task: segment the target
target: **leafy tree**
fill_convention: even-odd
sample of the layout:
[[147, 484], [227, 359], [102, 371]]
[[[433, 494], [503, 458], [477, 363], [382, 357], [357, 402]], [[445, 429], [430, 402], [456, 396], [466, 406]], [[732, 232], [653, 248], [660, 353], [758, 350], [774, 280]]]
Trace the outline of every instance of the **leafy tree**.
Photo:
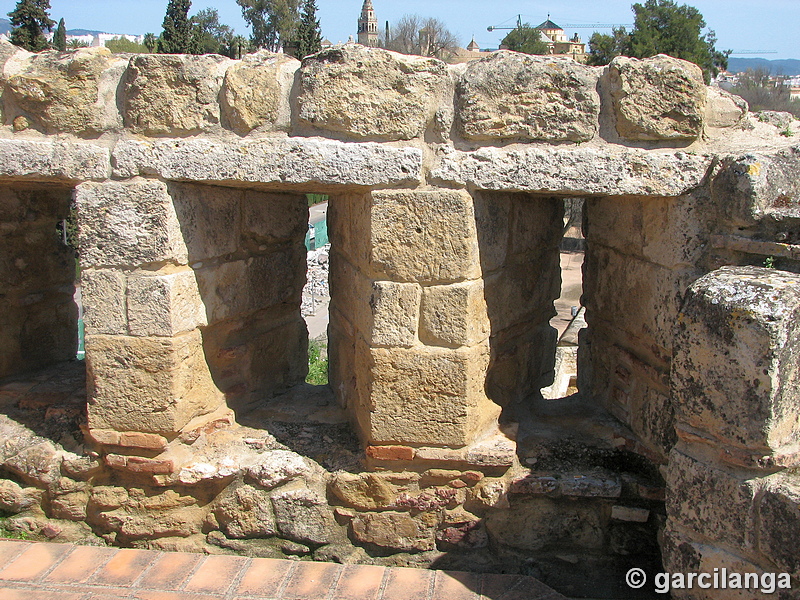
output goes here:
[[589, 48], [587, 59], [587, 64], [598, 66], [607, 64], [615, 57], [621, 55], [630, 55], [630, 36], [624, 27], [618, 28], [614, 27], [611, 35], [607, 34], [595, 33], [592, 35], [588, 43]]
[[748, 102], [751, 111], [756, 112], [766, 110], [788, 112], [792, 113], [795, 117], [800, 117], [800, 101], [791, 101], [789, 89], [783, 80], [772, 78], [768, 69], [749, 69], [744, 73], [740, 73], [736, 84], [730, 89], [731, 93], [738, 95]]
[[193, 25], [188, 17], [188, 13], [191, 6], [191, 0], [169, 0], [163, 24], [163, 30], [158, 40], [157, 51], [164, 54], [197, 53], [197, 38]]
[[548, 43], [542, 39], [542, 34], [541, 30], [531, 27], [529, 22], [514, 29], [505, 36], [501, 42], [501, 46], [511, 50], [533, 55], [544, 55], [550, 53]]
[[726, 68], [728, 52], [717, 51], [715, 47], [716, 39], [714, 32], [710, 30], [705, 34], [700, 33], [706, 26], [703, 16], [696, 8], [686, 5], [678, 6], [674, 0], [646, 0], [644, 4], [636, 3], [631, 6], [635, 14], [634, 28], [630, 35], [630, 50], [632, 57], [645, 58], [661, 53], [693, 62], [702, 68], [707, 82], [722, 69]]
[[236, 0], [242, 10], [243, 17], [252, 29], [251, 40], [252, 46], [256, 48], [264, 48], [276, 52], [288, 43], [294, 41], [297, 27], [300, 21], [299, 7], [301, 0]]
[[195, 29], [194, 32], [198, 52], [202, 54], [224, 54], [226, 49], [230, 48], [232, 40], [234, 36], [233, 31], [229, 26], [220, 23], [217, 9], [211, 8], [207, 8], [200, 11], [190, 19]]
[[158, 39], [154, 33], [146, 33], [143, 40], [143, 44], [148, 50], [148, 52], [153, 53], [156, 49], [158, 43]]
[[76, 49], [89, 47], [89, 44], [87, 42], [73, 38], [67, 42], [67, 49], [70, 50], [76, 50]]
[[118, 54], [124, 53], [139, 54], [149, 53], [149, 49], [144, 44], [140, 44], [123, 37], [116, 37], [105, 42], [105, 46], [113, 53]]
[[459, 45], [457, 37], [449, 31], [443, 22], [435, 18], [423, 18], [418, 15], [404, 15], [390, 33], [389, 39], [384, 41], [384, 45], [388, 49], [402, 53], [436, 57], [445, 60], [452, 56]]
[[49, 16], [50, 4], [49, 0], [19, 0], [14, 10], [8, 14], [12, 27], [10, 38], [11, 43], [31, 51], [36, 52], [48, 49], [49, 45], [44, 34], [44, 30], [51, 31], [55, 23]]
[[315, 0], [304, 0], [302, 10], [300, 22], [297, 31], [297, 58], [302, 58], [320, 51], [322, 39], [319, 20], [316, 17], [317, 8]]
[[66, 35], [66, 31], [65, 22], [62, 17], [59, 22], [53, 38], [53, 47], [57, 50], [62, 51], [66, 51], [67, 44]]

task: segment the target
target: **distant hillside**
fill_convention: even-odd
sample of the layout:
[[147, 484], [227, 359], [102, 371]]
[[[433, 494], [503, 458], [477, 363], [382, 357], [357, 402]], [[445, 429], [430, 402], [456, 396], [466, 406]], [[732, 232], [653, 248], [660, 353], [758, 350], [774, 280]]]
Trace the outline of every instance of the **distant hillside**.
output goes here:
[[[77, 29], [70, 29], [65, 33], [72, 36], [97, 35], [105, 32], [95, 30]], [[0, 34], [8, 34], [11, 29], [11, 24], [9, 19], [4, 18], [0, 18]]]
[[800, 75], [800, 60], [794, 59], [770, 60], [759, 58], [740, 58], [732, 57], [728, 59], [728, 71], [735, 73], [743, 72], [749, 69], [762, 69], [769, 70], [771, 74], [776, 75], [795, 76]]

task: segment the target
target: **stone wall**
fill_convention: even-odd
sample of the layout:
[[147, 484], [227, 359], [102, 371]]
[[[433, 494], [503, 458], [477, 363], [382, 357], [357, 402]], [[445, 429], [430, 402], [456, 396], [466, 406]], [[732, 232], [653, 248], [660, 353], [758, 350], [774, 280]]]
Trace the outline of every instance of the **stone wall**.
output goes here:
[[[2, 44], [1, 226], [12, 234], [0, 261], [20, 285], [2, 296], [3, 376], [37, 367], [20, 361], [19, 340], [36, 340], [42, 363], [63, 360], [73, 348], [33, 332], [66, 307], [71, 273], [53, 274], [69, 256], [52, 235], [74, 189], [87, 333], [88, 398], [87, 455], [69, 455], [43, 438], [4, 448], [4, 468], [16, 481], [4, 509], [41, 518], [86, 522], [109, 543], [166, 547], [239, 548], [241, 539], [279, 539], [325, 557], [391, 554], [465, 548], [547, 564], [549, 554], [589, 557], [615, 573], [638, 533], [651, 540], [666, 526], [665, 557], [672, 566], [690, 554], [702, 562], [706, 547], [763, 568], [798, 569], [782, 535], [797, 528], [796, 476], [783, 468], [794, 465], [798, 435], [790, 406], [794, 374], [782, 366], [797, 347], [788, 313], [763, 310], [755, 294], [737, 296], [738, 285], [786, 290], [793, 275], [718, 270], [725, 265], [771, 264], [791, 273], [799, 271], [798, 147], [775, 127], [751, 116], [742, 100], [703, 85], [699, 67], [661, 55], [643, 61], [618, 57], [608, 68], [587, 67], [566, 59], [501, 52], [461, 66], [347, 43], [298, 61], [263, 51], [237, 62], [216, 56], [113, 56], [103, 48], [35, 55]], [[360, 440], [364, 463], [335, 475], [235, 421], [305, 378], [307, 339], [300, 313], [307, 192], [331, 194], [331, 386]], [[579, 348], [579, 387], [590, 415], [562, 414], [562, 439], [536, 439], [536, 430], [560, 404], [541, 404], [538, 390], [552, 383], [555, 337], [548, 324], [559, 289], [558, 258], [563, 198], [586, 197], [585, 331]], [[767, 325], [721, 333], [724, 345], [743, 348], [739, 371], [724, 375], [715, 326], [747, 318]], [[720, 384], [753, 380], [757, 389], [729, 388], [736, 405], [707, 412]], [[756, 516], [757, 542], [727, 535], [745, 508]], [[518, 455], [516, 426], [552, 460]], [[729, 317], [721, 318], [703, 285], [731, 294]], [[742, 498], [733, 504], [703, 491], [722, 480]], [[19, 264], [48, 256], [58, 259], [27, 271], [41, 279], [19, 280]], [[587, 432], [601, 440], [601, 449], [573, 445]], [[721, 527], [692, 516], [697, 502]], [[667, 478], [667, 514], [664, 509], [658, 467]], [[237, 448], [229, 465], [219, 447]]]

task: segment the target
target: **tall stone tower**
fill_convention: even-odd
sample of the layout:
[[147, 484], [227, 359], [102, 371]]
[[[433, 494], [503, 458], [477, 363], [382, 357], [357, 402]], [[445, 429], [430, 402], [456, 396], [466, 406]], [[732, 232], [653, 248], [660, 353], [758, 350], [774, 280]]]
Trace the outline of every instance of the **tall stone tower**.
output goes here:
[[358, 43], [367, 46], [375, 47], [378, 46], [378, 24], [372, 2], [372, 0], [365, 0], [362, 9], [361, 16], [358, 21]]

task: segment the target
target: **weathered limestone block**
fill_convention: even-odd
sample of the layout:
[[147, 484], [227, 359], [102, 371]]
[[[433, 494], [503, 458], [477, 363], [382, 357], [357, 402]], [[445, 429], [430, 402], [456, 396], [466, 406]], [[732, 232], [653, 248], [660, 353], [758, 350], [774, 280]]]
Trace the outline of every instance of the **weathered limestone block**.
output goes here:
[[99, 335], [87, 336], [86, 343], [90, 397], [88, 409], [90, 429], [115, 429], [119, 431], [139, 431], [165, 434], [169, 438], [195, 417], [212, 412], [220, 406], [223, 400], [210, 376], [204, 355], [201, 334], [197, 330], [172, 338], [138, 338]]
[[565, 58], [538, 57], [507, 51], [499, 51], [486, 58], [469, 63], [458, 85], [458, 116], [464, 138], [475, 140], [510, 139], [583, 142], [591, 140], [597, 132], [600, 106], [599, 95], [596, 90], [598, 76], [595, 70]]
[[240, 135], [245, 135], [254, 129], [284, 130], [289, 128], [289, 112], [288, 97], [294, 72], [300, 66], [300, 62], [289, 56], [262, 50], [254, 54], [248, 54], [231, 66], [226, 72], [221, 95], [223, 124], [228, 126]]
[[523, 550], [534, 551], [541, 550], [556, 539], [564, 543], [568, 540], [570, 544], [587, 550], [597, 550], [603, 547], [604, 535], [600, 506], [594, 504], [572, 501], [568, 503], [542, 497], [515, 500], [507, 511], [490, 511], [485, 521], [490, 538], [499, 543]]
[[492, 336], [489, 341], [491, 352], [491, 360], [486, 379], [486, 391], [492, 401], [502, 406], [506, 406], [512, 402], [523, 400], [539, 390], [552, 384], [554, 380], [555, 354], [557, 332], [546, 320], [538, 320], [538, 324], [509, 330]]
[[707, 127], [716, 128], [727, 128], [734, 127], [742, 123], [748, 112], [748, 105], [746, 101], [740, 97], [716, 87], [707, 87], [707, 103], [705, 117], [705, 122]]
[[171, 337], [207, 324], [204, 304], [200, 296], [194, 271], [185, 268], [176, 272], [156, 273], [152, 274], [146, 273], [130, 275], [127, 282], [127, 312], [130, 335], [141, 337], [154, 336]]
[[420, 338], [423, 343], [430, 345], [463, 346], [471, 346], [488, 339], [490, 325], [484, 293], [483, 282], [479, 280], [442, 286], [433, 286], [424, 288], [422, 301]]
[[3, 159], [0, 163], [0, 176], [4, 177], [40, 180], [45, 179], [75, 182], [107, 179], [112, 174], [109, 149], [85, 143], [64, 141], [42, 141], [11, 139], [0, 139], [0, 149]]
[[371, 443], [406, 443], [458, 447], [466, 446], [498, 416], [500, 408], [488, 399], [484, 390], [484, 381], [489, 358], [486, 344], [471, 348], [451, 349], [428, 347], [408, 349], [373, 348], [369, 350], [371, 358], [369, 430], [364, 433]]
[[288, 240], [303, 240], [307, 229], [307, 220], [308, 210], [307, 199], [304, 194], [276, 194], [249, 190], [244, 193], [242, 201], [242, 233], [245, 239], [260, 244], [270, 244], [284, 242]]
[[371, 216], [372, 268], [375, 274], [392, 280], [425, 283], [444, 283], [476, 278], [480, 275], [479, 255], [472, 198], [466, 191], [444, 190], [428, 190], [416, 191], [395, 190], [374, 192]]
[[277, 529], [274, 515], [268, 492], [246, 485], [230, 486], [225, 492], [222, 498], [218, 500], [214, 512], [216, 519], [228, 537], [235, 538], [256, 538], [273, 536], [277, 534]]
[[776, 153], [749, 153], [743, 156], [725, 158], [722, 162], [722, 167], [712, 182], [712, 197], [730, 227], [747, 227], [773, 216], [779, 219], [785, 217], [796, 217], [800, 212], [800, 147], [796, 146]]
[[685, 529], [698, 532], [707, 538], [743, 549], [754, 549], [756, 514], [755, 504], [760, 485], [757, 480], [750, 480], [699, 461], [675, 449], [670, 453], [667, 477], [667, 513], [669, 520]]
[[299, 302], [305, 279], [304, 275], [305, 249], [300, 246], [295, 248], [281, 250], [273, 253], [251, 257], [247, 259], [213, 265], [198, 266], [195, 273], [209, 323], [244, 315], [279, 304]]
[[765, 479], [766, 486], [759, 504], [759, 546], [762, 553], [778, 565], [781, 569], [800, 579], [800, 560], [794, 540], [800, 539], [800, 479], [798, 475], [785, 472]]
[[[114, 55], [106, 47], [81, 49], [70, 53], [46, 52], [32, 55], [24, 64], [23, 68], [8, 79], [7, 89], [16, 105], [24, 112], [24, 117], [33, 122], [46, 133], [72, 133], [80, 135], [98, 134], [108, 130], [121, 128], [123, 122], [117, 111], [115, 99], [117, 86], [127, 61]], [[9, 111], [9, 118], [14, 114]]]
[[26, 447], [16, 454], [6, 459], [2, 464], [4, 468], [22, 478], [25, 482], [35, 485], [47, 485], [56, 482], [60, 476], [60, 466], [63, 454], [56, 448], [52, 442], [46, 440], [37, 444]]
[[483, 148], [470, 152], [463, 152], [447, 147], [440, 147], [437, 166], [432, 169], [431, 178], [450, 184], [464, 185], [486, 190], [525, 191], [548, 193], [563, 193], [571, 196], [590, 195], [632, 195], [665, 197], [682, 195], [700, 185], [713, 161], [713, 156], [688, 154], [683, 152], [665, 153], [648, 153], [644, 150], [612, 148], [537, 148], [533, 147]]
[[448, 80], [447, 66], [437, 59], [407, 56], [381, 49], [350, 44], [329, 49], [304, 59], [301, 68], [300, 120], [317, 128], [329, 131], [342, 132], [357, 138], [371, 138], [385, 140], [407, 140], [419, 137], [432, 120]]
[[38, 504], [39, 498], [33, 493], [36, 489], [27, 488], [23, 488], [13, 481], [6, 479], [0, 479], [0, 509], [5, 513], [17, 514]]
[[346, 505], [361, 510], [383, 509], [391, 507], [395, 504], [400, 488], [378, 473], [355, 474], [342, 471], [336, 474], [330, 485], [331, 492]]
[[278, 529], [282, 536], [301, 543], [322, 544], [332, 542], [334, 535], [335, 523], [332, 512], [324, 497], [320, 492], [304, 487], [290, 489], [283, 488], [274, 493], [271, 498]]
[[358, 514], [351, 523], [353, 537], [360, 543], [367, 544], [381, 548], [403, 551], [426, 551], [435, 549], [435, 540], [434, 536], [437, 520], [434, 513], [426, 512], [414, 517], [405, 512], [388, 512]]
[[126, 126], [135, 132], [147, 135], [162, 135], [167, 134], [181, 136], [207, 131], [220, 120], [220, 109], [218, 99], [225, 71], [233, 61], [217, 55], [205, 55], [201, 56], [144, 54], [130, 58], [125, 85], [124, 119]]
[[158, 181], [133, 181], [129, 182], [112, 182], [101, 184], [87, 183], [77, 186], [75, 194], [77, 207], [78, 237], [82, 263], [85, 267], [102, 266], [135, 266], [155, 262], [169, 261], [187, 265], [188, 255], [182, 232], [166, 184]]
[[800, 337], [800, 276], [791, 273], [755, 267], [724, 267], [701, 278], [690, 287], [678, 321], [672, 365], [672, 391], [678, 422], [684, 423], [740, 448], [770, 454], [784, 446], [792, 446], [800, 442], [800, 365], [797, 360]]
[[319, 468], [315, 468], [304, 458], [297, 453], [286, 450], [271, 450], [258, 455], [257, 461], [247, 466], [244, 471], [246, 477], [266, 489], [270, 489], [287, 482], [300, 477], [311, 479], [315, 476], [321, 476]]
[[678, 198], [644, 199], [639, 197], [621, 198], [617, 197], [593, 198], [587, 199], [583, 209], [588, 213], [586, 235], [589, 244], [598, 244], [614, 249], [623, 254], [635, 254], [651, 262], [671, 269], [687, 265], [698, 264], [702, 259], [705, 241], [702, 236], [707, 231], [703, 206], [690, 195]]
[[[786, 592], [782, 592], [788, 582], [792, 589], [797, 589], [797, 581], [782, 582], [776, 577], [774, 581], [775, 589], [772, 593], [760, 593], [762, 577], [765, 573], [775, 573], [776, 569], [772, 564], [766, 561], [762, 565], [758, 565], [742, 557], [710, 544], [693, 540], [690, 536], [668, 524], [661, 546], [665, 571], [669, 573], [707, 573], [712, 575], [710, 588], [703, 588], [695, 582], [691, 589], [687, 589], [685, 581], [683, 589], [672, 588], [670, 596], [678, 600], [769, 600], [776, 597], [781, 597]], [[755, 586], [745, 580], [745, 574], [755, 574], [757, 582]], [[769, 590], [769, 579], [762, 580], [766, 583], [762, 589]], [[714, 586], [713, 574], [718, 576], [718, 584]]]
[[642, 60], [619, 56], [610, 63], [608, 73], [615, 110], [617, 131], [621, 137], [631, 140], [689, 140], [697, 138], [702, 132], [706, 106], [706, 89], [701, 68], [689, 62], [663, 55], [659, 55]]
[[379, 281], [373, 282], [368, 304], [371, 311], [371, 344], [379, 346], [409, 347], [415, 344], [417, 339], [417, 329], [419, 321], [419, 309], [422, 291], [419, 285]]
[[128, 330], [125, 295], [126, 277], [123, 272], [105, 269], [86, 269], [81, 272], [82, 303], [84, 310], [84, 318], [85, 331], [87, 335], [101, 334], [120, 335], [126, 334]]
[[422, 151], [416, 148], [390, 148], [374, 143], [358, 144], [311, 138], [269, 138], [229, 143], [206, 139], [175, 140], [151, 142], [129, 140], [117, 142], [113, 152], [116, 177], [127, 178], [143, 175], [152, 175], [166, 179], [205, 182], [236, 182], [240, 184], [252, 182], [282, 185], [300, 184], [364, 186], [400, 185], [419, 181], [421, 177]]

